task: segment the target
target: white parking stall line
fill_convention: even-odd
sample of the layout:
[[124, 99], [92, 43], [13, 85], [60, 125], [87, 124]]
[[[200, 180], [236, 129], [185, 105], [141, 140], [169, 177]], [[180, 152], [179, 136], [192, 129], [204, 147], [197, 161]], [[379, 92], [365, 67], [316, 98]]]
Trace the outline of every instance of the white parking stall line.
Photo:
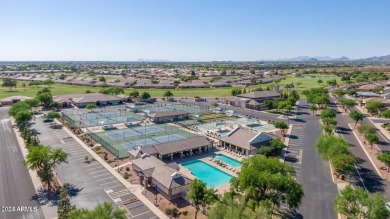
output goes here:
[[86, 168], [87, 172], [88, 171], [100, 168], [104, 168], [105, 167], [101, 167], [99, 164], [99, 166], [89, 167], [91, 168]]
[[111, 176], [109, 177], [97, 180], [95, 181], [97, 182], [106, 180], [115, 179], [115, 178]]
[[81, 157], [85, 158], [85, 156], [89, 156], [91, 154], [84, 153], [86, 154], [73, 155], [74, 158], [81, 158]]
[[95, 163], [83, 165], [83, 167], [89, 167], [99, 165], [100, 169], [101, 168], [101, 164], [97, 162]]
[[[117, 180], [115, 180], [113, 181], [101, 184], [99, 185], [101, 186], [105, 186], [112, 183], [117, 183]], [[112, 187], [110, 188], [114, 188], [116, 187]]]
[[99, 175], [91, 176], [94, 178], [95, 178], [99, 177], [104, 176], [112, 173], [109, 172], [104, 173]]
[[105, 169], [101, 169], [103, 170], [92, 171], [94, 172], [89, 172], [89, 174], [92, 174], [104, 171], [108, 171]]
[[[123, 187], [123, 185], [122, 184], [118, 184], [114, 186], [110, 186], [109, 188], [106, 188], [103, 190], [107, 190], [119, 187]], [[102, 183], [102, 185], [103, 185], [103, 184]]]

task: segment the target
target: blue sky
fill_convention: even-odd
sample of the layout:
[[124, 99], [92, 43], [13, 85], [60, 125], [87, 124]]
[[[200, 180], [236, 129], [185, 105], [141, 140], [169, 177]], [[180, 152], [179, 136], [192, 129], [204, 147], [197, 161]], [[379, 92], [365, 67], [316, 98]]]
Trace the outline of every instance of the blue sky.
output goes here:
[[378, 55], [390, 55], [390, 1], [343, 0], [339, 1], [291, 0], [280, 1], [268, 0], [241, 1], [219, 0], [113, 0], [109, 1], [61, 0], [0, 0], [0, 60], [52, 60], [56, 61], [71, 60], [88, 60], [129, 61], [142, 59], [161, 59], [177, 61], [198, 61], [231, 60], [236, 61], [285, 58], [294, 57], [303, 55], [360, 58]]

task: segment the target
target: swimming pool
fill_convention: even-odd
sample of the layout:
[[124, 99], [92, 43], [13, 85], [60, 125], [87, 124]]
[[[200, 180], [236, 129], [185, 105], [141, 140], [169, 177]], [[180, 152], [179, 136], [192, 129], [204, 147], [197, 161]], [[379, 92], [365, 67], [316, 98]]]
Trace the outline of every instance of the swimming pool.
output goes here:
[[190, 170], [193, 175], [198, 178], [205, 183], [210, 187], [214, 187], [225, 184], [229, 183], [231, 178], [233, 178], [234, 177], [200, 160], [196, 160], [192, 161], [189, 161], [181, 164], [183, 166]]
[[220, 155], [216, 155], [214, 158], [221, 160], [219, 161], [223, 161], [223, 162], [235, 167], [240, 167], [241, 165], [241, 163], [239, 161], [229, 157], [222, 154], [218, 154]]
[[270, 131], [275, 129], [274, 125], [270, 124], [260, 124], [254, 123], [256, 124], [248, 124], [246, 125], [247, 127], [256, 131], [266, 131], [264, 132]]
[[224, 129], [226, 130], [222, 130], [216, 131], [216, 133], [222, 136], [225, 136], [233, 130]]

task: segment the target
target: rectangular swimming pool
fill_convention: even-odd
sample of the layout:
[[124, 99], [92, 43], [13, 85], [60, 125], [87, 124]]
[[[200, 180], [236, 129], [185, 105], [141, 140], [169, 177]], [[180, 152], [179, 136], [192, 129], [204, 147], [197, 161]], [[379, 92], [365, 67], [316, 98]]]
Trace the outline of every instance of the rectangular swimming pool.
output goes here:
[[232, 158], [224, 155], [223, 154], [219, 154], [213, 157], [223, 162], [235, 167], [240, 167], [241, 165], [241, 163], [239, 161]]
[[231, 178], [233, 178], [234, 177], [200, 160], [196, 160], [192, 161], [189, 161], [181, 164], [183, 166], [190, 170], [193, 175], [198, 178], [205, 183], [210, 187], [214, 187], [229, 183]]

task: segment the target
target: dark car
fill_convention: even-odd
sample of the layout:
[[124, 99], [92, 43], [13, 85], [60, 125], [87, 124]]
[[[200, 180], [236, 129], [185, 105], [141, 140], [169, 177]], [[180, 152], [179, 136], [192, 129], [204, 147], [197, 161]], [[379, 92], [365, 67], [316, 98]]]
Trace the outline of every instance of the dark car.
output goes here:
[[49, 118], [44, 118], [43, 121], [45, 123], [53, 122], [53, 119]]
[[293, 156], [285, 156], [284, 159], [286, 161], [294, 163], [299, 161], [299, 159]]

